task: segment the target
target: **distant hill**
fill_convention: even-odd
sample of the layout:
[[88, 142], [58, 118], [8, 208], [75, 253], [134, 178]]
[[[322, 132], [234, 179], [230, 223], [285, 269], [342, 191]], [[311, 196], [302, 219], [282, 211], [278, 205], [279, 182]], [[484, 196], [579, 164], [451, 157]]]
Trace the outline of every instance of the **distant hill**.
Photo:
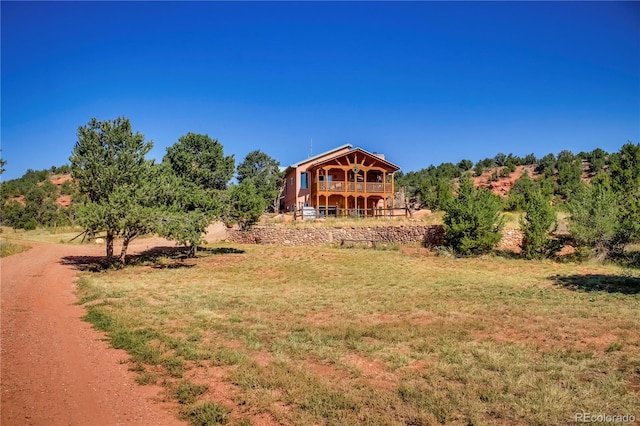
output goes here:
[[[501, 172], [503, 168], [499, 167], [492, 168], [485, 171], [479, 176], [473, 176], [474, 183], [477, 188], [485, 188], [489, 189], [496, 194], [504, 197], [508, 196], [511, 189], [514, 184], [525, 172], [533, 179], [543, 178], [544, 174], [536, 171], [538, 165], [527, 165], [523, 166], [516, 166], [515, 171], [510, 173], [506, 176], [501, 176]], [[583, 182], [590, 182], [595, 174], [592, 170], [591, 162], [582, 159], [581, 164], [582, 171], [581, 178]]]
[[442, 209], [455, 188], [457, 180], [462, 174], [468, 174], [472, 176], [476, 187], [489, 189], [500, 197], [508, 197], [519, 179], [526, 172], [529, 177], [536, 181], [546, 195], [554, 197], [556, 203], [566, 201], [571, 194], [578, 190], [582, 182], [588, 182], [599, 172], [608, 170], [610, 159], [620, 153], [610, 154], [599, 148], [589, 152], [581, 152], [575, 155], [570, 151], [564, 150], [555, 155], [551, 153], [539, 159], [533, 153], [522, 157], [511, 154], [498, 153], [495, 157], [483, 159], [474, 163], [466, 158], [457, 163], [443, 163], [437, 166], [432, 165], [419, 171], [399, 172], [396, 177], [397, 188], [402, 189], [408, 203], [425, 208], [436, 210]]
[[[49, 178], [52, 184], [60, 188], [64, 183], [68, 182], [75, 187], [76, 185], [73, 181], [70, 173], [66, 174], [58, 175], [53, 175]], [[60, 193], [56, 199], [57, 204], [63, 207], [69, 207], [72, 202], [72, 194], [64, 194]]]
[[0, 220], [3, 224], [17, 228], [34, 228], [38, 226], [61, 226], [73, 224], [75, 220], [74, 210], [74, 203], [82, 199], [77, 186], [73, 181], [70, 173], [69, 166], [63, 166], [39, 171], [29, 170], [20, 178], [2, 182], [0, 189], [0, 197], [3, 208]]
[[536, 166], [534, 165], [528, 165], [524, 166], [516, 166], [515, 171], [510, 173], [506, 176], [501, 177], [500, 172], [502, 168], [492, 168], [485, 171], [479, 176], [473, 177], [474, 185], [478, 188], [485, 188], [489, 189], [496, 194], [504, 197], [508, 196], [511, 189], [514, 184], [525, 172], [534, 179], [542, 176], [541, 174], [535, 172]]
[[[55, 174], [48, 177], [47, 180], [57, 188], [61, 188], [64, 183], [69, 181], [70, 185], [75, 185], [75, 183], [73, 182], [71, 174], [63, 174], [59, 175]], [[59, 189], [58, 194], [55, 200], [56, 204], [57, 204], [63, 207], [67, 207], [71, 206], [72, 198], [71, 194], [63, 194], [64, 190]], [[28, 190], [23, 194], [10, 196], [5, 200], [5, 204], [10, 201], [14, 201], [18, 202], [24, 206], [26, 203], [25, 196]], [[37, 186], [42, 186], [44, 182], [37, 182]]]

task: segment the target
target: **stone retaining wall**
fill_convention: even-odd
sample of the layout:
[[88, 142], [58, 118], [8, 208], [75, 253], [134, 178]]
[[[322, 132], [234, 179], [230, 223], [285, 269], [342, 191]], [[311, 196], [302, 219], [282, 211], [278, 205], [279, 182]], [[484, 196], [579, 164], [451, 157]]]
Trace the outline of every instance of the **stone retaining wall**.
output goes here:
[[497, 250], [512, 251], [510, 252], [521, 253], [521, 246], [523, 238], [523, 234], [521, 230], [517, 229], [504, 229], [502, 232], [502, 238], [496, 247]]
[[247, 231], [235, 230], [227, 230], [227, 240], [239, 243], [285, 245], [299, 246], [320, 245], [335, 243], [340, 244], [343, 240], [366, 241], [372, 241], [382, 243], [392, 243], [407, 244], [419, 242], [431, 245], [441, 245], [445, 234], [442, 225], [432, 225], [430, 226], [397, 226], [363, 227], [321, 228], [295, 228], [255, 227]]
[[[227, 229], [227, 239], [232, 242], [248, 244], [267, 244], [291, 246], [313, 246], [329, 244], [341, 244], [344, 240], [359, 241], [371, 241], [379, 243], [395, 243], [402, 244], [423, 243], [428, 246], [437, 246], [442, 245], [444, 238], [444, 229], [442, 225], [410, 225], [407, 226], [353, 227], [320, 228], [289, 228], [258, 226], [246, 231], [231, 229]], [[522, 238], [522, 232], [516, 229], [508, 229], [503, 231], [503, 237], [497, 247], [500, 250], [519, 251]]]

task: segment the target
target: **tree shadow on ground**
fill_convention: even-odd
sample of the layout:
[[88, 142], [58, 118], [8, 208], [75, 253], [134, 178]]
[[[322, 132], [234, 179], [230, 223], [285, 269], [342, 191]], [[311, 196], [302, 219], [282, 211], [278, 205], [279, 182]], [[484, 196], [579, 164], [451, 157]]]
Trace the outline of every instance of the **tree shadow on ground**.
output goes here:
[[494, 255], [498, 257], [509, 259], [524, 259], [524, 257], [522, 253], [511, 250], [502, 249], [502, 250], [495, 249], [493, 252]]
[[581, 275], [577, 274], [575, 275], [569, 275], [565, 276], [557, 275], [549, 277], [555, 284], [569, 289], [589, 292], [602, 291], [610, 293], [618, 293], [631, 295], [640, 293], [640, 278], [631, 276], [595, 274]]
[[242, 254], [246, 252], [243, 250], [238, 249], [229, 247], [220, 247], [218, 248], [199, 248], [198, 253], [205, 253], [214, 255], [227, 254]]
[[66, 256], [61, 259], [60, 264], [65, 265], [69, 265], [80, 271], [97, 272], [102, 271], [108, 269], [105, 256]]
[[[203, 256], [227, 254], [242, 254], [246, 251], [233, 248], [219, 247], [221, 248], [200, 248], [197, 252], [196, 258], [190, 258], [188, 248], [184, 247], [174, 247], [161, 246], [149, 249], [134, 255], [127, 255], [127, 258], [125, 267], [138, 266], [147, 266], [157, 269], [166, 269], [189, 268], [194, 267], [198, 257]], [[106, 261], [106, 256], [67, 256], [62, 258], [61, 264], [66, 265], [70, 265], [79, 271], [97, 272], [106, 270], [110, 268], [119, 267], [117, 264], [109, 266]]]

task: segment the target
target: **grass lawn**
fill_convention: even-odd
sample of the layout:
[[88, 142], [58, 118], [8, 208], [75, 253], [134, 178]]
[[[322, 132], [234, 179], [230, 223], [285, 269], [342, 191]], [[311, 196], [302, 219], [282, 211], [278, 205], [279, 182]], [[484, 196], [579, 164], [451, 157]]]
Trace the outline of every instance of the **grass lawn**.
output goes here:
[[432, 257], [410, 248], [395, 250], [325, 247], [282, 247], [228, 244], [211, 246], [194, 260], [166, 257], [140, 261], [137, 265], [116, 271], [84, 273], [79, 282], [79, 297], [88, 310], [87, 320], [108, 333], [111, 344], [131, 353], [130, 365], [140, 384], [156, 383], [165, 387], [164, 398], [174, 402], [179, 415], [194, 424], [383, 425], [480, 424], [564, 425], [575, 420], [576, 413], [640, 416], [640, 272], [609, 265], [561, 263], [489, 257], [472, 259]]

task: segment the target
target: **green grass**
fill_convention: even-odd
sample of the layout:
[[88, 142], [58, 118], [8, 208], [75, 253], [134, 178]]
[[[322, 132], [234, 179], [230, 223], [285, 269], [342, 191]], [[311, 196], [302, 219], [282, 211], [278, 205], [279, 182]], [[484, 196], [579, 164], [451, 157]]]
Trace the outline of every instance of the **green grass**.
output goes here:
[[195, 426], [210, 426], [227, 424], [229, 413], [227, 409], [217, 404], [210, 402], [204, 402], [206, 403], [195, 404], [183, 409], [180, 416], [185, 420], [189, 421], [189, 423]]
[[28, 245], [5, 240], [0, 240], [0, 258], [2, 258], [28, 250], [30, 248]]
[[576, 412], [640, 415], [640, 274], [637, 270], [594, 263], [579, 264], [486, 257], [474, 259], [431, 257], [402, 249], [376, 250], [370, 248], [233, 246], [234, 250], [211, 250], [197, 259], [193, 268], [156, 269], [148, 265], [82, 275], [79, 298], [88, 305], [87, 320], [107, 332], [113, 346], [128, 350], [142, 383], [164, 383], [173, 399], [183, 404], [182, 416], [193, 424], [248, 424], [252, 417], [265, 417], [282, 424], [490, 424], [561, 425], [572, 421]]
[[174, 390], [174, 395], [177, 400], [181, 404], [192, 404], [196, 402], [199, 396], [206, 392], [208, 386], [202, 385], [197, 385], [187, 381], [184, 381], [177, 384]]

